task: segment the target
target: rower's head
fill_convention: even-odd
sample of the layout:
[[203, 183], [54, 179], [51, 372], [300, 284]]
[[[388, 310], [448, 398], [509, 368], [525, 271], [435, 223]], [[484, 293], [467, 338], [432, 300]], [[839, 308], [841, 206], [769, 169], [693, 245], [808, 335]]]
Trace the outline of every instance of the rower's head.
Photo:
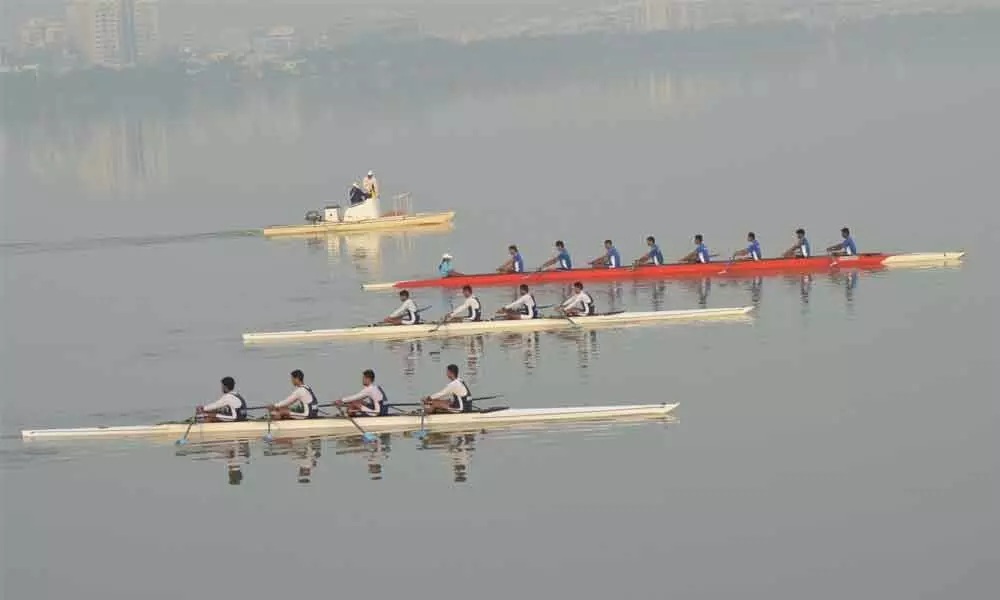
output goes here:
[[448, 253], [444, 253], [442, 256], [442, 262], [450, 262], [453, 258], [453, 256]]
[[223, 393], [229, 393], [235, 389], [235, 381], [233, 377], [226, 376], [221, 379], [221, 384]]
[[649, 236], [646, 238], [647, 246], [651, 246], [655, 245], [655, 240], [654, 236]]
[[463, 295], [467, 298], [472, 297], [473, 293], [471, 286], [465, 285], [467, 286], [463, 286], [462, 291]]
[[375, 380], [375, 374], [372, 369], [368, 369], [362, 372], [362, 379], [363, 385], [367, 386], [373, 384]]
[[606, 249], [609, 249], [613, 247], [613, 241], [609, 239], [604, 240], [604, 245]]
[[404, 301], [409, 299], [410, 295], [408, 291], [409, 290], [403, 290], [399, 292], [399, 298]]
[[449, 364], [446, 369], [446, 375], [449, 380], [453, 380], [458, 378], [459, 372], [459, 367], [455, 364]]
[[300, 370], [296, 369], [290, 373], [291, 383], [296, 386], [300, 386], [304, 384], [304, 373]]
[[697, 244], [702, 244], [703, 242], [703, 235], [701, 234], [696, 234], [694, 237], [694, 242]]
[[848, 227], [843, 227], [841, 230], [841, 234], [844, 239], [846, 239], [850, 237], [850, 231]]
[[573, 285], [574, 290], [578, 293], [582, 291], [583, 290], [583, 286], [582, 282], [576, 281]]
[[374, 177], [374, 175], [375, 175], [373, 170], [369, 170], [367, 173], [367, 176], [370, 177]]
[[530, 293], [529, 292], [529, 286], [525, 284], [521, 284], [519, 287], [519, 290], [522, 295]]
[[754, 232], [749, 232], [747, 235], [747, 241], [752, 242], [756, 240], [756, 236]]
[[510, 245], [508, 249], [509, 250], [509, 254], [514, 255], [518, 254], [518, 247], [515, 245]]
[[564, 250], [565, 249], [565, 245], [563, 241], [558, 239], [555, 243], [555, 247], [560, 250]]
[[804, 228], [800, 228], [795, 231], [796, 236], [800, 239], [804, 238], [806, 234]]

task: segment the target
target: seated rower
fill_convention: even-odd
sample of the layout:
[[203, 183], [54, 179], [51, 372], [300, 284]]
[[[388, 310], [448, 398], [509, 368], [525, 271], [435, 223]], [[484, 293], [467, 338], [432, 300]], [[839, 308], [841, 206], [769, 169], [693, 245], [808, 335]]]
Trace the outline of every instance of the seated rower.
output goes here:
[[842, 241], [827, 248], [827, 252], [834, 256], [857, 256], [857, 250], [856, 245], [851, 235], [848, 227], [844, 227], [841, 229]]
[[363, 388], [358, 393], [336, 400], [334, 404], [338, 407], [342, 407], [346, 405], [348, 414], [353, 417], [360, 416], [388, 416], [388, 399], [381, 386], [375, 384], [375, 372], [369, 368], [362, 373], [362, 380]]
[[473, 409], [470, 402], [471, 392], [466, 384], [459, 377], [459, 370], [457, 365], [451, 364], [447, 366], [446, 375], [449, 382], [441, 391], [421, 399], [426, 414], [441, 413], [456, 413], [469, 412]]
[[572, 270], [572, 263], [571, 258], [562, 239], [555, 242], [556, 255], [551, 258], [540, 266], [537, 270], [541, 271], [555, 265], [555, 270]]
[[609, 239], [604, 241], [605, 252], [604, 254], [590, 262], [590, 265], [595, 268], [603, 267], [610, 268], [617, 268], [621, 266], [621, 261], [620, 254], [614, 246], [613, 241]]
[[793, 246], [783, 253], [783, 257], [788, 258], [809, 258], [811, 255], [811, 250], [810, 245], [806, 237], [806, 231], [802, 228], [800, 228], [795, 231], [796, 237], [796, 241]]
[[749, 232], [747, 235], [747, 241], [749, 245], [745, 248], [734, 252], [731, 260], [747, 260], [758, 261], [762, 258], [760, 245], [757, 240], [754, 232]]
[[415, 325], [421, 322], [420, 316], [415, 302], [410, 297], [408, 290], [403, 290], [399, 292], [399, 298], [401, 302], [401, 306], [387, 316], [382, 322], [393, 325]]
[[582, 282], [576, 282], [573, 286], [575, 294], [564, 302], [558, 309], [561, 312], [567, 316], [592, 316], [596, 314], [594, 302], [591, 296], [584, 290]]
[[633, 262], [633, 266], [650, 265], [664, 265], [664, 259], [662, 253], [657, 245], [653, 236], [648, 236], [646, 239], [648, 249], [647, 253]]
[[530, 319], [535, 319], [540, 318], [540, 313], [536, 302], [527, 285], [523, 284], [518, 287], [521, 295], [518, 299], [498, 310], [497, 314], [503, 314], [505, 318], [509, 320]]
[[200, 405], [196, 407], [196, 415], [205, 422], [222, 422], [247, 421], [247, 405], [245, 399], [235, 389], [235, 380], [228, 376], [221, 379], [222, 396], [217, 400], [207, 405]]
[[296, 368], [290, 375], [294, 390], [286, 399], [274, 404], [270, 407], [271, 418], [276, 420], [287, 419], [303, 419], [316, 418], [318, 414], [318, 401], [312, 389], [304, 384], [304, 373]]
[[373, 170], [369, 170], [362, 182], [362, 187], [366, 198], [379, 198], [379, 190], [377, 181]]
[[482, 321], [482, 306], [479, 300], [473, 293], [471, 286], [465, 285], [462, 290], [465, 301], [448, 315], [445, 318], [445, 322], [462, 321]]
[[696, 244], [696, 248], [691, 252], [683, 257], [679, 262], [692, 263], [706, 263], [710, 262], [711, 256], [708, 249], [703, 242], [703, 237], [700, 233], [694, 236], [694, 243]]
[[498, 273], [524, 273], [524, 262], [516, 245], [510, 245], [508, 249], [510, 257], [507, 261], [497, 268]]

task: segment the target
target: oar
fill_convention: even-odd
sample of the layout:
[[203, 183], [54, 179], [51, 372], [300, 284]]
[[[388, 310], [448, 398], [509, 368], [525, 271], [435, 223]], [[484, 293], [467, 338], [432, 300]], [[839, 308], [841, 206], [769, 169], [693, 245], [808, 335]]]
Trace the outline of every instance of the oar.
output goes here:
[[343, 406], [336, 406], [341, 416], [347, 418], [359, 431], [362, 435], [363, 442], [373, 442], [377, 440], [377, 436], [375, 434], [365, 431], [348, 412], [344, 411]]
[[267, 430], [265, 434], [262, 438], [264, 441], [269, 442], [273, 441], [273, 437], [271, 432], [272, 416], [272, 412], [269, 410], [267, 414]]
[[727, 273], [729, 269], [735, 261], [736, 257], [735, 252], [727, 263], [723, 270], [718, 273], [718, 275], [723, 275]]
[[192, 417], [182, 437], [175, 442], [176, 445], [183, 445], [187, 443], [187, 438], [190, 431], [192, 427], [197, 420], [197, 411]]
[[[466, 401], [469, 402], [474, 402], [491, 400], [504, 397], [500, 394], [498, 395], [494, 395], [468, 398]], [[403, 406], [421, 406], [424, 404], [421, 402], [414, 402], [410, 403], [393, 403], [389, 405], [390, 407]]]
[[447, 315], [439, 321], [437, 323], [428, 333], [433, 333], [437, 331], [444, 324], [448, 321], [448, 317], [450, 316], [450, 312], [449, 315]]

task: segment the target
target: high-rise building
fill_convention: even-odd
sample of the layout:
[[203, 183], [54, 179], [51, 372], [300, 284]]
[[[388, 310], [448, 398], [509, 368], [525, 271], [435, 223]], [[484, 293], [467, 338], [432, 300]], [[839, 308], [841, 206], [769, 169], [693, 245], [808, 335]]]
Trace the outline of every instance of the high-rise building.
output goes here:
[[155, 0], [73, 0], [67, 10], [67, 22], [72, 43], [89, 64], [116, 67], [130, 66], [154, 56], [159, 40], [159, 27], [158, 8]]

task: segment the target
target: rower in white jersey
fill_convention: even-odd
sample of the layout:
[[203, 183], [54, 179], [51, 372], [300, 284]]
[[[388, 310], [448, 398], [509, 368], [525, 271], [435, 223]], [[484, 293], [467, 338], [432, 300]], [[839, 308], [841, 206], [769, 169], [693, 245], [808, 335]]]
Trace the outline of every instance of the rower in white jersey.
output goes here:
[[206, 405], [200, 405], [196, 407], [196, 415], [205, 422], [220, 422], [243, 421], [247, 420], [247, 405], [245, 400], [235, 389], [235, 380], [228, 376], [221, 379], [222, 395], [218, 400]]
[[455, 413], [468, 412], [473, 409], [470, 401], [471, 393], [468, 387], [459, 377], [459, 370], [457, 365], [451, 363], [447, 368], [446, 373], [449, 383], [440, 391], [422, 399], [423, 408], [428, 414], [437, 413]]
[[399, 298], [402, 304], [387, 317], [382, 322], [393, 325], [414, 325], [420, 323], [420, 318], [419, 311], [414, 301], [410, 297], [410, 293], [406, 290], [399, 291]]
[[336, 407], [342, 407], [346, 405], [348, 414], [352, 416], [388, 416], [388, 399], [382, 387], [375, 383], [375, 372], [369, 368], [362, 373], [362, 381], [363, 387], [358, 393], [335, 400]]
[[462, 289], [463, 296], [465, 297], [465, 301], [454, 310], [445, 318], [445, 322], [462, 321], [482, 321], [482, 306], [479, 300], [473, 293], [471, 286], [466, 285]]
[[520, 296], [517, 300], [505, 306], [497, 311], [498, 315], [502, 314], [507, 320], [530, 319], [535, 319], [540, 318], [540, 313], [533, 295], [531, 294], [527, 285], [523, 284], [519, 288]]
[[596, 314], [593, 298], [584, 290], [582, 282], [576, 282], [573, 286], [575, 294], [568, 299], [560, 306], [558, 310], [567, 316], [592, 316]]
[[304, 373], [297, 369], [290, 373], [291, 381], [294, 388], [291, 394], [285, 399], [269, 407], [272, 419], [301, 419], [316, 418], [318, 414], [318, 401], [312, 389], [304, 384]]

